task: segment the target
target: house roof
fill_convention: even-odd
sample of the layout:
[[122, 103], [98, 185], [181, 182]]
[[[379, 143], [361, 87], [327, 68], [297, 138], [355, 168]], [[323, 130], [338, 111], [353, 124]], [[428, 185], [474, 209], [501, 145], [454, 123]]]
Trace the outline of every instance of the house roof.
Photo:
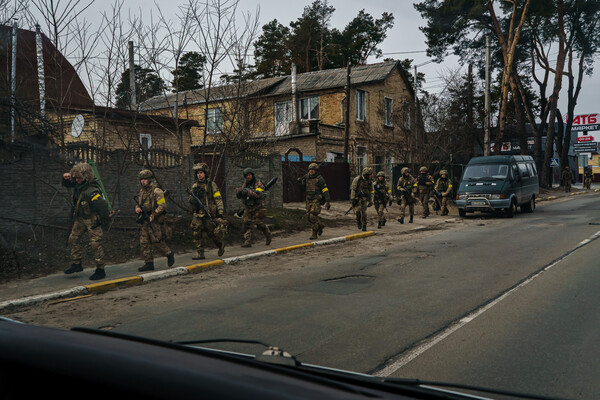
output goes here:
[[[93, 114], [97, 116], [102, 116], [106, 115], [107, 118], [114, 120], [125, 120], [130, 121], [134, 120], [142, 122], [163, 125], [167, 126], [173, 123], [173, 118], [165, 116], [142, 113], [135, 111], [106, 107], [96, 106], [92, 108], [73, 108], [69, 111], [85, 114]], [[181, 126], [199, 126], [198, 122], [195, 120], [178, 118], [178, 124]]]
[[[44, 60], [46, 103], [48, 107], [93, 107], [93, 102], [78, 74], [66, 58], [57, 50], [48, 37], [41, 34]], [[19, 103], [32, 105], [39, 108], [39, 92], [36, 42], [36, 32], [18, 28], [17, 41], [16, 98]], [[0, 25], [0, 65], [11, 66], [12, 26]], [[10, 96], [10, 87], [6, 87], [9, 80], [7, 74], [11, 74], [8, 68], [0, 68], [0, 96]]]
[[[210, 101], [216, 101], [234, 98], [239, 96], [250, 97], [258, 95], [269, 96], [292, 95], [291, 74], [282, 77], [268, 78], [243, 83], [241, 86], [235, 85], [220, 86], [211, 88]], [[297, 74], [296, 79], [297, 93], [343, 88], [346, 84], [347, 68], [333, 69]], [[351, 86], [358, 86], [385, 80], [394, 69], [398, 70], [405, 81], [410, 92], [412, 92], [412, 87], [403, 69], [398, 61], [388, 61], [375, 64], [355, 66], [351, 68]], [[169, 108], [174, 105], [176, 94], [165, 96], [157, 96], [146, 101], [139, 106], [143, 110], [149, 110]], [[178, 105], [203, 103], [208, 96], [207, 89], [185, 91], [179, 93]]]

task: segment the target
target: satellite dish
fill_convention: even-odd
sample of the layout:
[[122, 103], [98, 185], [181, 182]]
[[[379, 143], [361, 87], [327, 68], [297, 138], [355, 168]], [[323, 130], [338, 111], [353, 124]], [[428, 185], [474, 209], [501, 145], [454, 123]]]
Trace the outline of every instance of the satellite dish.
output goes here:
[[78, 138], [81, 134], [83, 130], [84, 126], [84, 119], [82, 115], [77, 115], [74, 119], [72, 123], [71, 134], [73, 137]]

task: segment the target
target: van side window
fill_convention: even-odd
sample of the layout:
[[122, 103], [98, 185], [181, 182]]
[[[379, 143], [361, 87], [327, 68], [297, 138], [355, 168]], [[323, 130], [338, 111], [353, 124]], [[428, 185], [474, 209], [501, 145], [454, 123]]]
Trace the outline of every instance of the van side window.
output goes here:
[[531, 164], [530, 162], [531, 168], [532, 166], [533, 176], [537, 176], [538, 175], [537, 170], [535, 163], [532, 162]]
[[529, 177], [529, 173], [528, 171], [525, 163], [518, 163], [518, 166], [521, 177]]
[[512, 164], [511, 167], [511, 177], [513, 180], [517, 178], [518, 176], [518, 169], [516, 164]]
[[535, 175], [535, 174], [533, 170], [532, 163], [527, 163], [527, 167], [528, 171], [530, 177], [534, 177]]

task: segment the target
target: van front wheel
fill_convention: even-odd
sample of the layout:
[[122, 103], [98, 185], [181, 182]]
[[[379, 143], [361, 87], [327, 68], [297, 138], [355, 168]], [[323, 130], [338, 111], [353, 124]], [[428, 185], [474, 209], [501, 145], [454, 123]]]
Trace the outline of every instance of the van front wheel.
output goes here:
[[535, 199], [533, 196], [528, 203], [524, 204], [521, 206], [521, 210], [524, 212], [531, 213], [534, 211], [535, 207]]
[[458, 210], [459, 216], [464, 218], [466, 215], [466, 211], [463, 209], [459, 208]]
[[517, 207], [515, 201], [513, 201], [515, 200], [511, 201], [510, 207], [506, 209], [506, 216], [509, 218], [513, 218], [516, 213], [516, 209]]

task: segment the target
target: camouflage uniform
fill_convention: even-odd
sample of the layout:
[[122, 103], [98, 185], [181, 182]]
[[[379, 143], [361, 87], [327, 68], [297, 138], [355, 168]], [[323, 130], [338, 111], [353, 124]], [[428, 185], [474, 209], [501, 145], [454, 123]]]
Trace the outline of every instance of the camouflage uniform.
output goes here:
[[573, 178], [573, 174], [568, 166], [566, 166], [563, 170], [561, 179], [564, 186], [565, 192], [570, 192], [571, 190], [571, 185]]
[[[211, 239], [218, 249], [218, 256], [224, 255], [224, 236], [226, 229], [226, 224], [223, 219], [224, 209], [222, 198], [217, 184], [206, 177], [208, 170], [208, 166], [203, 163], [199, 163], [192, 166], [196, 176], [196, 181], [192, 186], [190, 195], [188, 199], [191, 206], [191, 211], [193, 215], [190, 226], [193, 233], [193, 239], [197, 252], [197, 256], [192, 259], [205, 259], [204, 251], [205, 245], [203, 237], [203, 232]], [[213, 222], [198, 203], [195, 196], [201, 201], [208, 211], [213, 219]], [[204, 176], [199, 178], [199, 172], [204, 172]]]
[[373, 205], [373, 195], [374, 193], [373, 184], [371, 180], [373, 172], [372, 168], [366, 167], [361, 175], [355, 177], [351, 185], [351, 190], [350, 199], [355, 212], [358, 229], [366, 231], [367, 221], [367, 216], [366, 214], [367, 208]]
[[584, 187], [587, 189], [591, 189], [591, 184], [593, 180], [593, 175], [592, 168], [588, 166], [589, 167], [586, 167], [584, 174]]
[[430, 192], [434, 185], [433, 181], [433, 177], [427, 173], [427, 167], [420, 167], [420, 175], [417, 179], [417, 191], [418, 197], [423, 207], [423, 211], [422, 218], [426, 218], [430, 215], [429, 206], [429, 202]]
[[271, 244], [272, 235], [268, 227], [263, 221], [266, 216], [265, 197], [265, 187], [261, 181], [255, 177], [254, 171], [250, 168], [246, 168], [243, 172], [245, 178], [251, 174], [251, 179], [246, 179], [242, 187], [237, 189], [236, 196], [241, 199], [245, 207], [242, 221], [244, 232], [244, 241], [241, 247], [250, 247], [252, 242], [252, 225], [255, 224], [257, 228], [264, 234], [266, 241], [266, 246]]
[[[331, 197], [324, 179], [318, 170], [318, 165], [312, 162], [309, 166], [309, 173], [298, 179], [298, 183], [302, 190], [306, 191], [306, 210], [307, 218], [312, 228], [311, 240], [315, 239], [323, 233], [324, 226], [319, 217], [321, 210], [321, 205], [324, 204], [326, 210], [329, 210]], [[310, 172], [314, 170], [314, 174]]]
[[[69, 274], [83, 270], [81, 264], [84, 250], [80, 244], [81, 237], [87, 230], [96, 266], [96, 270], [90, 279], [95, 280], [105, 278], [104, 265], [104, 254], [102, 245], [103, 233], [102, 226], [108, 222], [108, 204], [102, 196], [100, 187], [89, 164], [81, 163], [74, 166], [70, 172], [70, 179], [63, 178], [63, 186], [73, 188], [72, 206], [73, 204], [72, 229], [68, 241], [71, 251], [72, 266], [63, 272]], [[81, 183], [77, 183], [76, 178], [83, 179]]]
[[387, 204], [390, 200], [391, 196], [391, 189], [388, 189], [387, 184], [385, 178], [385, 173], [382, 171], [378, 172], [376, 181], [374, 185], [374, 205], [378, 215], [378, 228], [385, 226], [386, 220], [384, 212], [387, 208]]
[[440, 177], [437, 181], [435, 185], [434, 190], [438, 195], [441, 199], [441, 207], [442, 215], [448, 215], [449, 213], [447, 205], [453, 193], [453, 186], [451, 182], [447, 176], [447, 170], [440, 170]]
[[400, 218], [398, 218], [399, 223], [404, 223], [405, 212], [407, 205], [409, 208], [410, 218], [409, 223], [413, 223], [414, 209], [414, 204], [415, 200], [412, 194], [417, 181], [410, 174], [409, 169], [405, 167], [401, 170], [402, 174], [397, 183], [397, 190], [399, 193], [400, 198], [399, 198], [398, 202], [400, 206]]
[[141, 212], [138, 217], [138, 222], [142, 224], [140, 232], [140, 247], [145, 264], [137, 270], [142, 271], [154, 270], [154, 264], [153, 249], [156, 248], [160, 253], [168, 258], [168, 266], [172, 266], [174, 262], [174, 254], [165, 242], [166, 237], [164, 223], [165, 215], [167, 206], [163, 190], [156, 186], [152, 180], [153, 178], [152, 172], [148, 170], [142, 170], [139, 175], [140, 180], [149, 179], [149, 184], [140, 189], [137, 207], [145, 209], [152, 222], [152, 228], [147, 220], [143, 220]]

